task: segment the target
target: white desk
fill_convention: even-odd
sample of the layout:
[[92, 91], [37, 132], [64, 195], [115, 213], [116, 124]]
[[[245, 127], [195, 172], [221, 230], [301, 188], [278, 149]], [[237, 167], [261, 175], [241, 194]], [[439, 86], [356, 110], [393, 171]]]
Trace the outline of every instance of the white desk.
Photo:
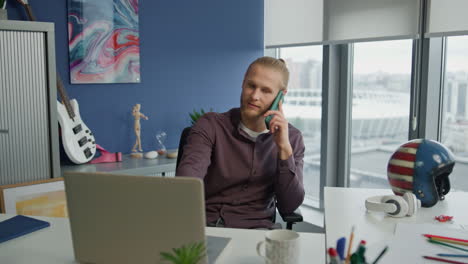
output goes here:
[[[39, 264], [58, 264], [75, 263], [70, 230], [68, 219], [58, 218], [36, 217], [52, 223], [50, 227], [26, 235], [0, 244], [0, 263], [17, 264], [28, 264], [32, 263]], [[256, 254], [256, 246], [257, 242], [263, 240], [265, 231], [261, 230], [253, 230], [222, 228], [213, 228], [207, 227], [205, 234], [215, 236], [230, 237], [232, 238], [217, 260], [216, 264], [264, 263], [263, 259]], [[301, 239], [301, 263], [320, 263], [325, 263], [325, 238], [323, 234], [304, 233], [300, 233]], [[13, 215], [0, 214], [0, 221], [5, 220], [13, 216]]]
[[[326, 241], [327, 247], [336, 247], [336, 240], [344, 235], [348, 240], [352, 226], [355, 225], [354, 246], [362, 239], [367, 240], [367, 245], [379, 244], [384, 245], [386, 240], [390, 239], [393, 234], [397, 223], [427, 223], [439, 225], [446, 227], [457, 227], [468, 224], [468, 193], [464, 192], [449, 192], [444, 201], [440, 201], [434, 206], [430, 208], [421, 208], [415, 216], [400, 218], [394, 218], [386, 216], [382, 213], [376, 212], [367, 212], [365, 205], [365, 199], [371, 196], [393, 194], [390, 189], [372, 189], [342, 188], [326, 187], [324, 196], [326, 235]], [[433, 219], [440, 214], [454, 216], [453, 223], [440, 223]], [[372, 257], [378, 253], [370, 251], [368, 256]], [[376, 251], [382, 248], [375, 248]]]

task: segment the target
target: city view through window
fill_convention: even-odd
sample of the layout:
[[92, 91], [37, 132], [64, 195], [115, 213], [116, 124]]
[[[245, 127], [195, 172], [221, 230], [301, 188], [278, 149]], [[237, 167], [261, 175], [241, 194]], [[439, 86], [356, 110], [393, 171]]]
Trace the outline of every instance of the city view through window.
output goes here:
[[380, 188], [389, 188], [387, 177], [387, 164], [390, 157], [397, 148], [408, 140], [410, 108], [411, 75], [412, 53], [412, 40], [399, 40], [397, 41], [385, 41], [361, 43], [354, 44], [353, 77], [352, 117], [351, 128], [351, 158], [349, 180], [350, 187]]
[[[352, 106], [350, 187], [388, 188], [386, 172], [387, 164], [389, 157], [398, 146], [407, 141], [410, 105], [411, 57], [412, 40], [406, 40], [401, 41], [388, 41], [354, 44], [353, 81], [353, 91]], [[280, 57], [286, 60], [291, 73], [288, 92], [285, 102], [285, 114], [289, 122], [301, 130], [303, 134], [306, 148], [306, 152], [304, 160], [304, 181], [307, 198], [317, 200], [320, 193], [320, 160], [322, 81], [322, 46], [317, 46], [285, 48], [280, 49]]]
[[468, 180], [466, 173], [468, 170], [468, 104], [467, 96], [468, 82], [468, 36], [462, 36], [458, 37], [447, 37], [446, 68], [444, 83], [442, 122], [442, 143], [450, 149], [455, 154], [456, 164], [451, 175], [449, 176], [452, 190], [459, 190], [468, 191]]
[[290, 78], [288, 86], [288, 92], [285, 97], [284, 106], [285, 115], [289, 122], [300, 130], [302, 133], [306, 150], [304, 160], [304, 184], [306, 195], [304, 203], [313, 206], [318, 207], [318, 203], [320, 191], [320, 145], [321, 135], [322, 73], [322, 60], [323, 55], [322, 46], [309, 46], [303, 47], [281, 48], [279, 52], [280, 58], [285, 60], [290, 72]]
[[[398, 40], [361, 43], [354, 44], [353, 68], [353, 87], [351, 131], [351, 147], [349, 183], [350, 187], [375, 188], [389, 188], [387, 177], [387, 164], [390, 157], [399, 146], [408, 141], [408, 131], [409, 127], [412, 51], [412, 40]], [[280, 48], [279, 57], [285, 59], [290, 71], [290, 79], [284, 105], [285, 114], [289, 122], [302, 131], [306, 148], [304, 160], [304, 183], [306, 191], [306, 203], [313, 203], [318, 200], [320, 192], [320, 163], [322, 84], [322, 46], [308, 46], [304, 47]], [[452, 189], [468, 191], [468, 180], [463, 175], [468, 169], [468, 51], [468, 37], [453, 37], [448, 39], [447, 60], [445, 78], [442, 137], [442, 143], [454, 152], [457, 162], [451, 175]]]

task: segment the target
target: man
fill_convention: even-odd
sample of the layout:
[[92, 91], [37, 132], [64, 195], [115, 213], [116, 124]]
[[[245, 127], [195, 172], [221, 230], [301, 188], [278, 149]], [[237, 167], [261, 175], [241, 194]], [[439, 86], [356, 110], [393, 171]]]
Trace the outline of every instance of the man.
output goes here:
[[[292, 213], [304, 200], [303, 175], [303, 158], [305, 149], [300, 131], [290, 125], [283, 114], [281, 102], [277, 111], [268, 110], [279, 92], [286, 94], [289, 72], [283, 60], [267, 57], [261, 57], [253, 62], [248, 68], [243, 81], [240, 108], [235, 108], [225, 113], [208, 113], [201, 117], [192, 128], [180, 162], [176, 172], [177, 176], [191, 176], [203, 179], [205, 186], [206, 216], [208, 225], [241, 228], [272, 228], [275, 211], [275, 201], [280, 213]], [[269, 115], [274, 115], [267, 130], [264, 119]]]

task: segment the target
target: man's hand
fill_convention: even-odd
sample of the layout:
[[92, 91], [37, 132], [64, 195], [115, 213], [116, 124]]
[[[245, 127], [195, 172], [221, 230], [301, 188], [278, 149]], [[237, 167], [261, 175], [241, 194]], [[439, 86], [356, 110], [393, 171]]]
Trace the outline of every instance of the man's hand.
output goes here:
[[278, 106], [280, 110], [270, 110], [265, 113], [264, 116], [265, 117], [269, 115], [274, 115], [270, 122], [270, 131], [274, 136], [274, 140], [278, 148], [279, 152], [279, 157], [283, 160], [287, 160], [293, 153], [291, 145], [289, 141], [289, 137], [288, 122], [284, 115], [282, 107], [282, 101], [280, 101]]

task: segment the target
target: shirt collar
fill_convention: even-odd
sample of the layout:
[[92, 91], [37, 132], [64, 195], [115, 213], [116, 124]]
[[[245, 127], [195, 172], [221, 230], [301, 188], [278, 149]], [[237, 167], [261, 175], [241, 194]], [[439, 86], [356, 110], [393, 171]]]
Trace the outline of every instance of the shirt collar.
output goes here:
[[[236, 131], [238, 135], [250, 141], [255, 142], [256, 140], [249, 135], [243, 130], [242, 129], [240, 125], [241, 121], [240, 114], [240, 108], [234, 108], [230, 110], [231, 121], [235, 131]], [[262, 138], [267, 135], [270, 135], [270, 133], [266, 133], [259, 135], [258, 139]]]
[[252, 138], [256, 141], [257, 137], [262, 134], [268, 133], [270, 131], [266, 129], [264, 131], [258, 132], [252, 130], [247, 127], [241, 122], [239, 124], [240, 128], [244, 131]]

